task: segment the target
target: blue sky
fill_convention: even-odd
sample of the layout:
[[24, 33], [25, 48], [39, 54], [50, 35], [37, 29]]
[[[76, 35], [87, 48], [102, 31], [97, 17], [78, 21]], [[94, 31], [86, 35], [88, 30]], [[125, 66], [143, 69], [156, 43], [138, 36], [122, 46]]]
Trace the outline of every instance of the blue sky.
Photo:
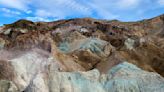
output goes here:
[[135, 21], [147, 18], [151, 18], [159, 15], [164, 14], [164, 0], [0, 0], [0, 25], [5, 24], [11, 23], [19, 19], [26, 19], [34, 21], [52, 21], [62, 19], [76, 18], [89, 17], [100, 19], [106, 19], [110, 20], [113, 19], [117, 19], [123, 21]]

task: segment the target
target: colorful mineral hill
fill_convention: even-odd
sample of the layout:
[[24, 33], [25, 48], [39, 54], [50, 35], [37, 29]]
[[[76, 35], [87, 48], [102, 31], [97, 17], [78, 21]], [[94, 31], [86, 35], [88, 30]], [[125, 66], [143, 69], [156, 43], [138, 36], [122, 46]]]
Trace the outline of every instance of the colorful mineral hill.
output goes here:
[[162, 15], [157, 17], [150, 19], [134, 22], [108, 21], [104, 20], [100, 20], [89, 18], [80, 18], [76, 19], [62, 20], [51, 22], [34, 22], [27, 20], [19, 20], [12, 24], [8, 24], [0, 27], [0, 92], [164, 92], [164, 35], [164, 15]]

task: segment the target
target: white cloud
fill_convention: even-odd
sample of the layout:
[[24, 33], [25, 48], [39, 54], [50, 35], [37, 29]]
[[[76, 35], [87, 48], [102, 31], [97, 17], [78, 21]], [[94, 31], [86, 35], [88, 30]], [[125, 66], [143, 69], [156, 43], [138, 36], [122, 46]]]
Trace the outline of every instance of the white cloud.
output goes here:
[[0, 0], [0, 5], [10, 8], [16, 8], [14, 9], [24, 10], [24, 11], [28, 9], [27, 5], [28, 1], [29, 0]]
[[36, 16], [41, 17], [54, 17], [54, 14], [51, 13], [45, 10], [37, 10], [35, 14]]
[[[94, 0], [88, 1], [84, 0], [80, 1], [76, 0], [49, 0], [45, 2], [42, 0], [9, 0], [11, 1], [5, 0], [1, 0], [0, 3], [0, 5], [4, 5], [4, 6], [17, 9], [22, 10], [27, 14], [32, 14], [33, 12], [33, 16], [37, 16], [33, 19], [36, 20], [43, 20], [40, 18], [48, 19], [48, 17], [53, 17], [59, 19], [63, 19], [69, 17], [75, 17], [84, 16], [89, 17], [87, 16], [92, 16], [93, 12], [96, 12], [100, 18], [108, 19], [112, 19], [118, 17], [118, 16], [109, 11], [110, 5], [110, 3], [113, 3], [112, 0], [103, 0], [105, 1], [99, 0]], [[33, 10], [31, 11], [28, 5], [32, 6], [33, 8]], [[83, 1], [86, 3], [81, 3]], [[90, 5], [91, 3], [93, 4], [92, 6]], [[124, 1], [120, 0], [118, 1], [122, 1], [122, 2]], [[35, 11], [37, 12], [34, 12]]]
[[[64, 18], [79, 14], [80, 15], [86, 15], [90, 14], [90, 12], [89, 8], [85, 5], [78, 3], [78, 1], [76, 0], [50, 0], [46, 1], [40, 0], [0, 0], [0, 5], [2, 5], [4, 7], [12, 8], [24, 11], [24, 13], [28, 14], [32, 14], [32, 13], [35, 15], [33, 16], [42, 17], [55, 17], [63, 19]], [[29, 6], [32, 6], [33, 7], [32, 11], [31, 10]], [[31, 12], [34, 11], [37, 11], [35, 12]], [[77, 14], [74, 14], [75, 13]]]
[[[87, 5], [79, 3], [77, 0], [48, 0], [46, 3], [41, 0], [34, 0], [33, 3], [37, 3], [40, 4], [35, 6], [35, 7], [40, 10], [40, 9], [43, 11], [38, 11], [37, 10], [36, 15], [47, 16], [53, 16], [63, 18], [65, 18], [69, 16], [80, 15], [87, 15], [91, 14], [90, 8]], [[46, 11], [46, 12], [50, 12], [46, 14], [42, 14]]]
[[[70, 1], [66, 0], [64, 0], [66, 1], [62, 3], [66, 5], [64, 6], [66, 6], [72, 9], [86, 13], [89, 13], [91, 11], [89, 6], [84, 5], [79, 3], [75, 0], [68, 0]], [[68, 3], [65, 3], [66, 2]], [[62, 4], [61, 3], [61, 5], [62, 5]]]
[[37, 21], [41, 21], [48, 22], [53, 21], [51, 19], [39, 17], [28, 17], [25, 19], [30, 20], [36, 22]]
[[6, 8], [3, 8], [0, 10], [8, 14], [13, 15], [20, 15], [21, 13], [20, 12], [11, 10]]
[[26, 14], [31, 14], [33, 12], [30, 10], [25, 11]]
[[[119, 17], [118, 15], [111, 13], [109, 6], [107, 6], [98, 1], [95, 0], [94, 4], [93, 2], [87, 4], [90, 6], [91, 6], [92, 10], [96, 11], [97, 14], [99, 18], [104, 19], [115, 19]], [[107, 4], [106, 2], [105, 4]]]
[[118, 0], [118, 3], [117, 1], [116, 6], [120, 8], [121, 9], [129, 9], [134, 8], [138, 6], [140, 2], [140, 0]]
[[164, 0], [158, 0], [158, 4], [162, 5], [163, 7], [164, 5]]
[[[164, 5], [164, 0], [122, 0], [45, 0], [47, 1], [39, 0], [0, 0], [0, 5], [2, 5], [2, 7], [11, 8], [17, 9], [22, 12], [23, 10], [25, 14], [35, 17], [28, 17], [28, 19], [38, 21], [49, 21], [52, 19], [62, 19], [76, 17], [92, 17], [106, 19], [117, 19], [121, 17], [119, 16], [128, 17], [124, 15], [126, 15], [129, 13], [131, 14], [131, 12], [136, 14], [140, 15], [144, 14], [153, 7], [156, 7], [160, 5]], [[157, 4], [157, 1], [158, 1], [159, 4]], [[132, 15], [128, 15], [131, 16], [133, 16]]]

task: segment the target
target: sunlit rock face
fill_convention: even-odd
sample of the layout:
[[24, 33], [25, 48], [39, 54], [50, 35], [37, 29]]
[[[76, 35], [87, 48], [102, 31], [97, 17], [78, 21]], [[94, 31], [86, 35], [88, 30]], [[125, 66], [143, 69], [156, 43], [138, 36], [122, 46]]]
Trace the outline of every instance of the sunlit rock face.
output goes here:
[[162, 15], [152, 19], [135, 22], [125, 22], [115, 21], [99, 20], [88, 18], [64, 20], [61, 20], [53, 22], [33, 22], [26, 20], [20, 20], [12, 24], [8, 24], [0, 27], [0, 92], [164, 92], [164, 72], [164, 40], [163, 36], [164, 30], [163, 31], [164, 21], [164, 15]]
[[[162, 77], [159, 75], [154, 73], [146, 72], [142, 70], [134, 65], [130, 64], [126, 62], [125, 62], [121, 64], [120, 64], [115, 67], [114, 67], [109, 71], [108, 75], [109, 81], [107, 83], [108, 87], [107, 85], [108, 92], [118, 92], [116, 91], [121, 92], [150, 92], [148, 91], [153, 92], [158, 92], [158, 91], [160, 92], [164, 90], [162, 87], [164, 85], [163, 81], [164, 81]], [[158, 85], [158, 86], [155, 87], [154, 83]]]
[[[42, 64], [42, 65], [43, 67], [39, 66], [42, 63], [36, 62], [38, 63], [31, 62], [32, 60], [33, 62], [32, 57], [28, 56], [25, 58], [30, 58], [32, 59], [27, 59], [27, 61], [24, 67], [19, 66], [15, 64], [12, 65], [17, 69], [12, 70], [17, 74], [11, 82], [9, 81], [2, 80], [0, 81], [1, 89], [0, 87], [1, 92], [22, 92], [20, 91], [29, 92], [85, 92], [115, 92], [163, 92], [164, 88], [164, 79], [158, 74], [144, 71], [132, 64], [125, 62], [113, 67], [111, 70], [109, 70], [107, 74], [105, 74], [101, 75], [99, 71], [96, 69], [86, 72], [62, 72], [58, 70], [59, 66], [54, 62], [53, 61], [53, 66], [47, 67], [44, 66], [49, 65], [47, 64]], [[16, 63], [21, 62], [21, 58], [16, 61], [12, 60], [11, 62], [13, 63], [18, 62]], [[31, 64], [34, 64], [29, 68], [27, 67]], [[40, 71], [36, 69], [40, 69], [38, 67], [41, 67]], [[47, 61], [42, 61], [45, 62]]]
[[[164, 87], [164, 80], [160, 75], [153, 73], [146, 72], [142, 70], [134, 65], [124, 62], [114, 67], [105, 75], [100, 75], [99, 71], [98, 70], [94, 70], [87, 72], [77, 72], [73, 73], [57, 72], [51, 75], [52, 77], [51, 87], [52, 86], [59, 85], [54, 88], [50, 90], [53, 92], [61, 92], [59, 91], [66, 92], [94, 92], [92, 91], [97, 92], [152, 92], [156, 91], [157, 92], [161, 92], [164, 90], [163, 85]], [[155, 83], [156, 85], [153, 84]]]

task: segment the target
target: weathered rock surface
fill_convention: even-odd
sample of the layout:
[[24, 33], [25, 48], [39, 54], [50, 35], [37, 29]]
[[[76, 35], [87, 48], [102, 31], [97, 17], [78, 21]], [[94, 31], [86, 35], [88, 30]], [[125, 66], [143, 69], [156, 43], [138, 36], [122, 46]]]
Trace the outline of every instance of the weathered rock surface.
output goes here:
[[126, 22], [114, 21], [98, 20], [89, 18], [77, 19], [63, 20], [52, 22], [33, 22], [26, 20], [20, 20], [12, 24], [8, 24], [0, 27], [0, 92], [164, 92], [164, 78], [161, 76], [164, 76], [164, 32], [163, 28], [164, 24], [164, 15], [162, 15], [151, 19], [134, 22]]
[[[100, 75], [99, 71], [98, 70], [94, 70], [87, 72], [66, 73], [64, 72], [55, 72], [57, 73], [52, 72], [52, 74], [50, 78], [52, 77], [51, 86], [59, 85], [54, 89], [50, 89], [53, 91], [51, 92], [61, 92], [59, 91], [66, 92], [94, 92], [137, 92], [161, 92], [164, 90], [163, 85], [164, 87], [164, 79], [157, 74], [151, 73], [146, 72], [142, 70], [131, 64], [125, 62], [123, 63], [118, 65], [113, 68], [105, 75]], [[158, 85], [154, 85], [154, 83], [156, 84]]]
[[[158, 74], [144, 71], [134, 65], [130, 64], [131, 63], [124, 62], [112, 68], [107, 74], [103, 74], [101, 75], [99, 71], [96, 69], [86, 72], [82, 72], [78, 71], [74, 72], [63, 72], [58, 70], [60, 67], [58, 63], [57, 65], [57, 61], [53, 61], [50, 57], [44, 61], [45, 57], [40, 57], [38, 53], [36, 56], [36, 51], [34, 52], [30, 52], [16, 59], [10, 60], [12, 67], [14, 67], [13, 71], [17, 76], [14, 77], [11, 82], [9, 81], [1, 80], [0, 83], [0, 88], [1, 92], [54, 92], [105, 92], [163, 92], [164, 88], [164, 78], [163, 78]], [[21, 61], [23, 60], [21, 59], [25, 60], [27, 61]], [[38, 57], [38, 59], [35, 58]]]

